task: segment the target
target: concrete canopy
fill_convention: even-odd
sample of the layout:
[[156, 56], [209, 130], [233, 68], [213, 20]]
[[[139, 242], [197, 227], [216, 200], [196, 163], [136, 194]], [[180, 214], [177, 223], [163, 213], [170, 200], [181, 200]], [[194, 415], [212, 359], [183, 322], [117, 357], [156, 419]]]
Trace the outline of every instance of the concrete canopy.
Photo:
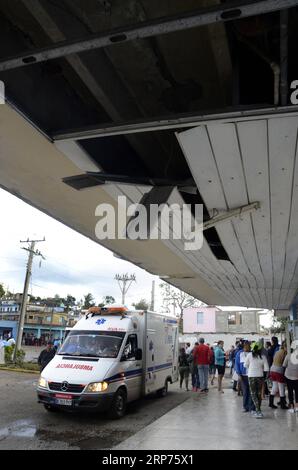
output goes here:
[[270, 115], [263, 118], [232, 120], [228, 122], [210, 122], [177, 135], [201, 195], [211, 216], [214, 210], [225, 211], [257, 201], [260, 203], [260, 209], [251, 213], [217, 225], [217, 231], [230, 260], [219, 261], [213, 257], [212, 273], [221, 278], [222, 282], [236, 293], [252, 307], [261, 307], [273, 309], [287, 309], [294, 299], [298, 286], [298, 252], [297, 241], [298, 229], [297, 220], [298, 200], [297, 145], [298, 113], [293, 113], [287, 116]]
[[[0, 105], [0, 183], [1, 187], [84, 235], [97, 242], [95, 234], [95, 226], [97, 219], [95, 215], [95, 209], [99, 203], [109, 203], [116, 207], [116, 200], [118, 195], [126, 194], [129, 200], [136, 202], [141, 199], [143, 193], [140, 188], [124, 186], [108, 185], [105, 190], [101, 188], [93, 188], [80, 192], [74, 190], [62, 182], [62, 178], [66, 175], [82, 172], [45, 137], [13, 109], [8, 105]], [[129, 240], [105, 240], [101, 244], [132, 262], [154, 274], [168, 276], [170, 281], [176, 285], [184, 288], [207, 303], [227, 304], [228, 300], [222, 293], [215, 289], [198, 272], [194, 272], [195, 264], [191, 257], [187, 257], [183, 251], [182, 245], [177, 247], [169, 241], [159, 240], [134, 241]], [[183, 281], [183, 277], [190, 277], [188, 286]]]
[[[114, 178], [148, 178], [176, 182], [169, 202], [204, 205], [204, 222], [209, 222], [215, 211], [228, 211], [258, 201], [261, 209], [205, 230], [203, 248], [197, 252], [185, 251], [182, 240], [108, 240], [100, 242], [122, 257], [162, 277], [208, 304], [287, 309], [294, 298], [298, 287], [296, 233], [296, 161], [297, 113], [285, 111], [289, 101], [289, 82], [298, 78], [298, 64], [295, 47], [298, 39], [298, 0], [238, 0], [227, 2], [216, 0], [174, 0], [170, 2], [155, 0], [100, 1], [62, 0], [58, 2], [23, 0], [16, 2], [1, 0], [0, 5], [0, 78], [5, 84], [7, 103], [0, 106], [0, 186], [95, 241], [95, 208], [99, 203], [108, 202], [115, 206], [118, 195], [124, 195], [133, 203], [139, 202], [150, 187], [136, 184], [122, 185]], [[66, 48], [97, 35], [107, 38], [117, 27], [119, 32], [109, 46], [62, 54], [47, 61], [46, 54], [62, 43]], [[77, 191], [63, 182], [63, 178], [85, 175], [89, 171], [113, 175], [114, 183]], [[164, 32], [161, 28], [175, 17], [176, 25], [194, 12], [196, 21], [206, 21], [189, 28]], [[160, 25], [159, 35], [133, 36], [132, 40], [121, 42], [129, 27], [140, 33], [149, 22]], [[223, 113], [236, 112], [239, 116], [205, 122], [199, 115], [216, 113], [219, 108]], [[122, 129], [118, 134], [101, 133], [83, 137], [91, 129], [102, 129], [106, 127]], [[196, 114], [187, 131], [178, 131], [181, 121], [191, 114]], [[147, 122], [144, 133], [133, 133], [142, 121]], [[180, 190], [183, 181], [190, 181], [191, 191]], [[160, 125], [167, 116], [177, 127]], [[40, 50], [44, 51], [41, 61], [33, 63]], [[10, 57], [17, 59], [13, 68], [9, 68]], [[126, 132], [131, 121], [138, 123]], [[273, 113], [261, 111], [270, 107]]]

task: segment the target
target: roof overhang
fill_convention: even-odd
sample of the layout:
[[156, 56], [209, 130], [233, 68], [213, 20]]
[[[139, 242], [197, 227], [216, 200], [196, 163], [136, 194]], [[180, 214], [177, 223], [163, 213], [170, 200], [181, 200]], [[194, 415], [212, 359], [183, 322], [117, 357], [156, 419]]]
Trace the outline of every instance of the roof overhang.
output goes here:
[[[97, 205], [104, 202], [109, 203], [116, 208], [118, 195], [126, 195], [130, 202], [138, 202], [149, 188], [113, 184], [77, 191], [64, 184], [62, 180], [66, 176], [79, 174], [83, 171], [76, 165], [81, 165], [82, 153], [76, 164], [65, 155], [45, 136], [19, 113], [9, 105], [0, 105], [0, 140], [1, 144], [0, 165], [0, 186], [14, 195], [52, 217], [98, 243], [95, 233], [95, 227], [97, 220], [94, 213]], [[185, 290], [207, 303], [226, 305], [231, 302], [222, 291], [217, 289], [206, 277], [202, 276], [192, 255], [184, 251], [182, 243], [177, 240], [149, 240], [145, 241], [121, 240], [104, 240], [99, 243], [116, 253], [121, 257], [130, 261], [154, 274], [163, 276], [171, 283]]]
[[[209, 304], [226, 305], [240, 305], [259, 308], [287, 309], [295, 296], [298, 284], [298, 250], [296, 240], [298, 230], [296, 214], [298, 207], [298, 171], [296, 163], [297, 145], [298, 111], [294, 109], [290, 112], [265, 112], [261, 115], [239, 116], [198, 122], [197, 126], [176, 134], [200, 193], [211, 217], [215, 210], [226, 212], [258, 201], [261, 208], [251, 213], [222, 221], [216, 228], [218, 235], [231, 261], [217, 259], [205, 239], [202, 249], [195, 252], [185, 251], [181, 240], [104, 240], [99, 242], [120, 256], [155, 274]], [[95, 234], [95, 207], [104, 201], [116, 207], [118, 195], [125, 195], [130, 202], [138, 203], [150, 188], [130, 185], [112, 184], [76, 191], [62, 182], [65, 176], [82, 174], [82, 166], [91, 169], [93, 163], [85, 153], [81, 152], [76, 142], [69, 142], [66, 149], [55, 145], [11, 106], [7, 104], [0, 106], [1, 169], [0, 186], [58, 220], [98, 243]], [[173, 191], [168, 202], [183, 204], [182, 199], [178, 191]]]

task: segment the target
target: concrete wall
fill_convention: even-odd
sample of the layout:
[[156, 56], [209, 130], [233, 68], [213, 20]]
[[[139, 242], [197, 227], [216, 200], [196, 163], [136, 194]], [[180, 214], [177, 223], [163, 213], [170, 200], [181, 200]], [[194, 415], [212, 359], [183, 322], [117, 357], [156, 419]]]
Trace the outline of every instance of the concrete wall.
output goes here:
[[[248, 334], [256, 334], [260, 332], [259, 315], [254, 311], [237, 311], [239, 312], [222, 311], [214, 307], [207, 307], [195, 308], [192, 307], [184, 309], [183, 315], [183, 334], [192, 333], [229, 333], [242, 336]], [[202, 311], [204, 320], [202, 324], [197, 324], [197, 313]], [[229, 321], [229, 316], [235, 315], [235, 324], [231, 324]]]
[[[192, 345], [202, 337], [205, 339], [205, 343], [209, 343], [211, 347], [215, 342], [220, 340], [224, 340], [224, 349], [225, 351], [230, 349], [233, 344], [234, 346], [236, 341], [242, 335], [227, 333], [221, 333], [223, 334], [218, 333], [214, 334], [215, 333], [206, 333], [204, 334], [198, 335], [184, 334], [179, 337], [179, 347], [184, 347], [185, 343], [189, 342]], [[255, 335], [247, 334], [244, 338], [251, 341], [255, 341], [259, 340], [263, 336], [259, 335]], [[264, 341], [270, 341], [270, 337], [264, 337]]]
[[[259, 324], [259, 316], [253, 311], [246, 312], [246, 311], [233, 312], [225, 311], [221, 311], [216, 313], [216, 332], [220, 332], [240, 334], [251, 333], [259, 333], [260, 329]], [[235, 315], [236, 323], [235, 325], [229, 324], [229, 315]]]
[[[195, 308], [192, 307], [184, 309], [183, 314], [183, 333], [206, 332], [216, 332], [216, 322], [215, 318], [217, 309], [214, 307], [201, 307]], [[197, 313], [199, 312], [203, 313], [203, 324], [197, 324]]]

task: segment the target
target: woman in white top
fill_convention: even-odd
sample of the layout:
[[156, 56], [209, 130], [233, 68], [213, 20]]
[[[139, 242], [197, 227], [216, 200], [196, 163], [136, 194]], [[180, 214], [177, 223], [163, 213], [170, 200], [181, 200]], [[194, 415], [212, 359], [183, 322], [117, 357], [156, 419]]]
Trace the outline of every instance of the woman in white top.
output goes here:
[[251, 348], [251, 352], [247, 356], [244, 365], [247, 371], [248, 378], [251, 395], [256, 410], [253, 415], [257, 418], [263, 418], [263, 415], [261, 411], [262, 393], [262, 389], [264, 385], [264, 372], [269, 372], [269, 365], [266, 356], [261, 353], [262, 345], [258, 343], [252, 343]]
[[[289, 412], [294, 413], [294, 412], [298, 413], [298, 340], [294, 340], [291, 345], [291, 353], [287, 355], [282, 366], [286, 367], [285, 376], [288, 388], [289, 404]], [[294, 393], [295, 395], [295, 407], [294, 404]]]

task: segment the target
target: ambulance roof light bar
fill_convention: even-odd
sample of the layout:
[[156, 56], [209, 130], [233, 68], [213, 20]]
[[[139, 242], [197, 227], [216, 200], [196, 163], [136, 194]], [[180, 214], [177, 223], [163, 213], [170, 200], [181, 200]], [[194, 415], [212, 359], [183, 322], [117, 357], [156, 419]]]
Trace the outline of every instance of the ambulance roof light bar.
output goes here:
[[128, 308], [122, 305], [117, 305], [111, 304], [113, 305], [109, 305], [102, 307], [91, 307], [89, 308], [85, 318], [88, 319], [91, 314], [91, 318], [92, 317], [96, 315], [115, 315], [120, 314], [122, 318], [124, 318], [128, 312]]

